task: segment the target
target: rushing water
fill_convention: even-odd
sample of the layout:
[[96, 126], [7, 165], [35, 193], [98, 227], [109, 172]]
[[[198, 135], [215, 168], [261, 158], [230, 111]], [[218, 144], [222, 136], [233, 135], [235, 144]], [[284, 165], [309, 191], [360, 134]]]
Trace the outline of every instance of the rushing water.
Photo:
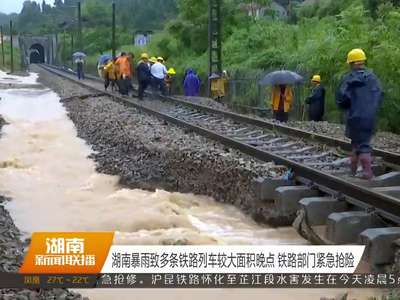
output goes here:
[[[100, 174], [95, 171], [95, 163], [86, 157], [93, 151], [85, 142], [77, 137], [77, 133], [57, 95], [49, 89], [20, 89], [0, 90], [0, 113], [9, 124], [3, 127], [0, 143], [0, 193], [14, 199], [6, 205], [18, 227], [27, 235], [35, 231], [116, 231], [115, 244], [169, 244], [183, 241], [192, 244], [306, 244], [291, 228], [274, 229], [258, 225], [234, 207], [217, 203], [212, 198], [188, 194], [172, 193], [160, 190], [153, 192], [125, 189], [118, 186], [118, 177]], [[104, 290], [80, 291], [94, 299], [243, 299], [248, 298], [257, 299], [319, 299], [319, 295], [335, 295], [338, 291], [304, 290], [221, 290], [185, 290], [151, 291]], [[31, 84], [36, 82], [37, 75], [33, 74], [28, 77], [12, 77], [0, 72], [0, 83], [10, 83]]]

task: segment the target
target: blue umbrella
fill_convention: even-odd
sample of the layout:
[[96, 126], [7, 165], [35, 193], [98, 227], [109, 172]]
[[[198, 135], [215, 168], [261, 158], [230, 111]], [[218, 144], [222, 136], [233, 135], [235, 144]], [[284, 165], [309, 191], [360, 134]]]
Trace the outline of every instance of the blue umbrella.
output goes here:
[[210, 79], [218, 79], [222, 77], [218, 75], [219, 74], [214, 73], [213, 72], [209, 78]]
[[100, 56], [98, 60], [98, 64], [101, 65], [107, 64], [105, 63], [112, 59], [112, 55], [108, 54], [104, 54]]
[[296, 73], [291, 71], [283, 70], [279, 70], [281, 71], [275, 71], [268, 74], [261, 80], [259, 82], [260, 85], [274, 85], [289, 84], [293, 84], [300, 83], [303, 79], [303, 77]]
[[78, 52], [80, 51], [73, 53], [73, 57], [76, 58], [82, 58], [86, 57], [86, 54], [82, 52]]

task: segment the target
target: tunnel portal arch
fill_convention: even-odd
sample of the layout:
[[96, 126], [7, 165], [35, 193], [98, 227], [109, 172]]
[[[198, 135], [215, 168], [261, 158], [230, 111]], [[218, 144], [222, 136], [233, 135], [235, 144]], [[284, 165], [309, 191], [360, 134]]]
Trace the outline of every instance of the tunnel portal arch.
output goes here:
[[41, 63], [45, 63], [45, 52], [44, 48], [41, 44], [37, 43], [31, 46], [29, 50], [30, 54], [30, 63], [33, 64]]
[[35, 36], [29, 36], [19, 35], [18, 40], [21, 56], [21, 62], [22, 66], [27, 67], [31, 64], [38, 64], [43, 63], [48, 64], [52, 64], [56, 63], [57, 59], [58, 40], [57, 35]]

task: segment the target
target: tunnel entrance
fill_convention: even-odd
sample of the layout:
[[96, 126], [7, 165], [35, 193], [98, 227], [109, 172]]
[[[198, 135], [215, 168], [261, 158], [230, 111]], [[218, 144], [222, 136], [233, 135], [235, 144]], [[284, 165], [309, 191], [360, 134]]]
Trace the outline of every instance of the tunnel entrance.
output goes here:
[[42, 45], [38, 44], [33, 44], [30, 48], [29, 50], [30, 54], [30, 63], [33, 64], [41, 63], [45, 63], [45, 53], [44, 48]]

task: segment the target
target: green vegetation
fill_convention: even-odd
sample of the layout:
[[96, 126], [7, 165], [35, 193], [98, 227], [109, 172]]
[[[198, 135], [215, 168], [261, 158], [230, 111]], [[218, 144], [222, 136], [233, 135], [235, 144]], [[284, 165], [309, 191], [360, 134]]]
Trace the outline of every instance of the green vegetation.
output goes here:
[[[100, 48], [105, 49], [110, 45], [110, 36], [104, 34], [105, 31], [110, 32], [111, 18], [111, 1], [107, 0], [55, 0], [54, 6], [47, 5], [44, 1], [41, 5], [34, 1], [24, 1], [23, 9], [16, 19], [16, 28], [19, 33], [36, 35], [54, 33], [60, 33], [65, 31], [76, 34], [77, 30], [77, 8], [78, 2], [82, 2], [82, 21], [85, 37], [91, 38], [91, 42], [96, 41]], [[153, 30], [162, 29], [165, 22], [176, 16], [176, 9], [175, 0], [115, 0], [116, 6], [116, 15], [118, 32], [122, 34], [127, 34], [129, 38], [125, 43], [132, 39], [133, 33], [137, 30]], [[86, 49], [89, 51], [96, 50], [92, 48]]]
[[[22, 11], [15, 20], [15, 28], [21, 34], [37, 35], [58, 34], [58, 63], [71, 64], [71, 54], [75, 51], [80, 50], [90, 54], [89, 63], [90, 70], [94, 71], [97, 57], [104, 52], [110, 52], [111, 46], [111, 31], [112, 11], [111, 0], [55, 0], [54, 6], [47, 5], [44, 1], [41, 5], [34, 1], [25, 1]], [[164, 23], [177, 16], [176, 0], [115, 0], [116, 6], [116, 18], [117, 46], [133, 43], [133, 39], [135, 31], [152, 30], [162, 30]], [[82, 35], [83, 42], [81, 47], [78, 42], [78, 35], [77, 8], [78, 2], [81, 2], [82, 26], [83, 30]]]
[[[328, 92], [328, 120], [333, 121], [340, 121], [340, 113], [334, 104], [334, 95], [341, 77], [349, 69], [345, 62], [347, 53], [351, 48], [361, 47], [366, 51], [368, 58], [368, 66], [373, 69], [381, 80], [385, 90], [385, 101], [380, 122], [381, 129], [400, 132], [400, 120], [397, 116], [400, 112], [400, 78], [399, 74], [400, 54], [398, 47], [400, 43], [400, 0], [309, 0], [303, 1], [275, 0], [288, 11], [288, 19], [280, 20], [275, 13], [267, 9], [266, 16], [259, 18], [251, 11], [245, 12], [244, 6], [255, 5], [268, 6], [272, 0], [223, 0], [223, 63], [233, 79], [250, 78], [236, 87], [241, 96], [232, 99], [236, 104], [247, 105], [254, 105], [259, 102], [260, 94], [265, 98], [268, 94], [257, 86], [256, 78], [266, 71], [282, 68], [298, 71], [307, 78], [318, 72], [321, 76]], [[187, 67], [195, 68], [205, 84], [207, 78], [208, 18], [208, 0], [117, 0], [117, 40], [118, 50], [131, 51], [137, 56], [145, 51], [153, 55], [161, 55], [167, 59], [167, 65], [178, 69], [177, 83]], [[26, 2], [23, 10], [16, 20], [18, 32], [35, 34], [58, 33], [60, 42], [59, 60], [64, 63], [70, 62], [72, 50], [77, 50], [76, 27], [76, 4], [78, 0], [56, 0], [54, 7]], [[91, 71], [95, 71], [96, 58], [102, 53], [110, 52], [111, 44], [111, 6], [109, 0], [84, 0], [82, 5], [83, 27], [83, 50], [89, 54], [88, 64]], [[145, 48], [132, 47], [133, 33], [137, 30], [152, 30], [156, 32], [152, 39], [152, 43]], [[297, 105], [308, 94], [307, 83], [305, 89], [297, 89]], [[75, 36], [75, 45], [71, 49], [71, 35]]]
[[17, 16], [17, 14], [5, 14], [0, 12], [0, 25], [7, 26], [9, 25], [10, 20], [15, 20], [15, 19]]
[[[335, 90], [342, 76], [349, 69], [345, 62], [347, 52], [353, 48], [361, 47], [366, 51], [368, 58], [368, 66], [374, 70], [381, 80], [385, 90], [385, 102], [380, 123], [382, 129], [400, 132], [400, 98], [400, 78], [399, 74], [400, 54], [398, 47], [400, 40], [400, 12], [398, 1], [372, 0], [328, 0], [314, 1], [315, 4], [300, 6], [296, 9], [296, 22], [264, 18], [256, 20], [249, 18], [237, 9], [238, 1], [224, 0], [224, 45], [223, 50], [224, 68], [234, 75], [240, 73], [242, 77], [253, 77], [245, 74], [253, 74], [258, 70], [268, 70], [282, 68], [297, 70], [308, 78], [315, 73], [320, 73], [328, 92], [328, 118], [332, 121], [339, 121], [340, 115], [334, 103]], [[178, 0], [179, 15], [177, 19], [167, 24], [165, 30], [155, 37], [150, 49], [168, 58], [168, 63], [176, 67], [180, 73], [187, 67], [195, 67], [204, 79], [207, 71], [207, 34], [207, 0]], [[240, 98], [241, 104], [251, 104], [252, 97]]]
[[[3, 63], [1, 49], [1, 43], [0, 46], [0, 68], [3, 70], [10, 71], [11, 67], [11, 52], [10, 43], [8, 42], [4, 42], [5, 63], [3, 66]], [[14, 67], [14, 71], [20, 71], [21, 69], [21, 61], [19, 49], [16, 49], [14, 46], [13, 53]]]

